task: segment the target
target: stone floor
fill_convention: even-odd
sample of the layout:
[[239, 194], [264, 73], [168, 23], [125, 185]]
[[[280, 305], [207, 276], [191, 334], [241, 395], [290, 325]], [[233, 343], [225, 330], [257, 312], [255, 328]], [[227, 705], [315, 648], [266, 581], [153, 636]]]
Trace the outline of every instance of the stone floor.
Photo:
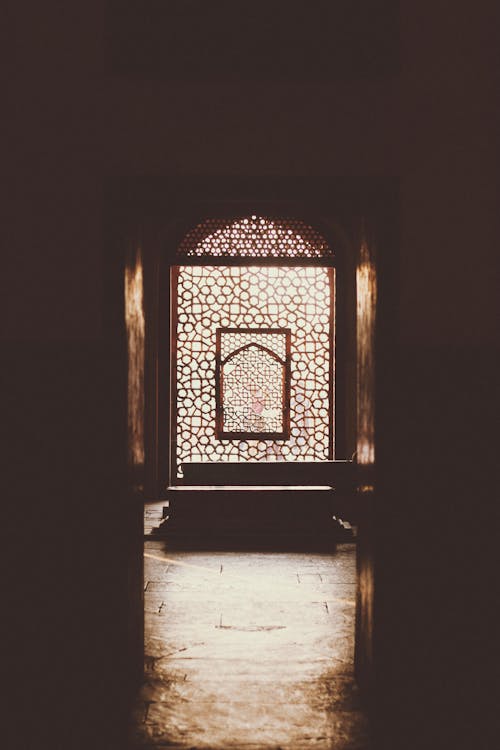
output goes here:
[[353, 673], [353, 645], [355, 590], [355, 545], [339, 545], [336, 554], [203, 552], [169, 551], [164, 541], [145, 541], [145, 613], [146, 647], [145, 682], [136, 705], [131, 732], [131, 748], [192, 748], [267, 750], [301, 750], [305, 748], [345, 750], [369, 750], [366, 720], [361, 710]]

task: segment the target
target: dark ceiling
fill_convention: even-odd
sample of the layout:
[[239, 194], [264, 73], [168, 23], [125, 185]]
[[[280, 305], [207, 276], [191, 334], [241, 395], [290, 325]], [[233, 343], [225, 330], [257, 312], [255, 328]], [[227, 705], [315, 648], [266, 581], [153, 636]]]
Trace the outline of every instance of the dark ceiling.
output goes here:
[[326, 81], [337, 78], [370, 77], [397, 73], [399, 58], [399, 3], [391, 0], [311, 0], [298, 2], [275, 0], [246, 2], [235, 0], [130, 0], [126, 3], [116, 0], [107, 2], [106, 31], [107, 67], [113, 73], [179, 80], [261, 80]]

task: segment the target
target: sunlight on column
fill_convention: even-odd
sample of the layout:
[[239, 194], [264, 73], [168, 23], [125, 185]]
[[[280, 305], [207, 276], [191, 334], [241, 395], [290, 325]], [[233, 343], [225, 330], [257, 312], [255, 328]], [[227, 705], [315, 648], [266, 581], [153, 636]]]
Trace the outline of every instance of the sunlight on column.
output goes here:
[[366, 241], [363, 241], [360, 251], [360, 260], [356, 272], [357, 306], [357, 328], [358, 380], [357, 386], [358, 418], [357, 460], [359, 464], [373, 464], [375, 460], [374, 408], [375, 390], [375, 329], [377, 288], [376, 269], [372, 253]]
[[129, 464], [133, 467], [144, 464], [144, 348], [145, 326], [143, 307], [143, 269], [141, 252], [138, 248], [132, 260], [128, 263], [125, 269], [124, 287], [125, 307], [125, 317], [128, 357], [128, 456]]

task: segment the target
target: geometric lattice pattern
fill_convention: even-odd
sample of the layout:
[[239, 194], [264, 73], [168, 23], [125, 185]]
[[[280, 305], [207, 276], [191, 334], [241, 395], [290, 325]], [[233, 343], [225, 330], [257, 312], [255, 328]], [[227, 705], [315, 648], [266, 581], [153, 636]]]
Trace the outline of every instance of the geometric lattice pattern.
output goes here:
[[[333, 269], [315, 266], [226, 266], [193, 266], [178, 266], [176, 273], [177, 304], [174, 319], [176, 339], [176, 378], [177, 400], [175, 439], [178, 476], [182, 476], [180, 465], [187, 462], [240, 461], [322, 461], [334, 456], [330, 429], [333, 407], [331, 396], [333, 389], [332, 317], [333, 313]], [[266, 328], [290, 329], [290, 393], [288, 438], [280, 439], [260, 436], [229, 439], [217, 438], [217, 397], [216, 386], [217, 328], [247, 329], [239, 335], [240, 346], [252, 343], [263, 344], [264, 340], [257, 337], [257, 331]], [[275, 334], [277, 340], [267, 339], [264, 345], [282, 360], [285, 353], [282, 334]], [[221, 357], [226, 357], [239, 347], [236, 342], [221, 336]], [[273, 395], [268, 404], [265, 408], [279, 408], [281, 402]], [[277, 383], [277, 376], [270, 371], [265, 375], [268, 382]], [[230, 392], [238, 394], [238, 387], [233, 383]], [[244, 360], [234, 363], [241, 367]]]
[[223, 428], [224, 433], [266, 433], [283, 432], [283, 414], [284, 366], [277, 360], [272, 358], [267, 351], [252, 345], [240, 352], [222, 366], [221, 388], [222, 392]]
[[268, 329], [251, 331], [243, 329], [217, 329], [217, 340], [216, 386], [217, 394], [217, 438], [249, 437], [284, 438], [289, 437], [289, 417], [290, 387], [289, 367], [290, 329]]
[[178, 249], [178, 257], [266, 257], [277, 258], [281, 257], [292, 258], [333, 258], [333, 251], [322, 236], [314, 229], [301, 220], [266, 217], [253, 215], [231, 220], [209, 219], [198, 225], [187, 234]]

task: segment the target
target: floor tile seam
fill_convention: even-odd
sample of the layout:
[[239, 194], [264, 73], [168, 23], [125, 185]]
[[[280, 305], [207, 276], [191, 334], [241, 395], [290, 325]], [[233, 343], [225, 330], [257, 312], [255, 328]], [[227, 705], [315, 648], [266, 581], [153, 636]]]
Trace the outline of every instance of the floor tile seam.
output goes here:
[[[306, 708], [311, 711], [329, 715], [333, 714], [341, 716], [365, 716], [364, 711], [360, 708], [356, 709], [340, 708], [334, 705], [330, 706], [318, 706], [309, 701], [294, 701], [293, 705], [294, 709], [298, 707]], [[183, 698], [183, 704], [184, 708], [191, 704], [215, 705], [220, 703], [229, 704], [236, 706], [251, 706], [262, 710], [262, 702], [258, 700], [233, 700], [229, 697], [226, 698], [217, 696], [215, 699], [198, 699], [194, 700], [187, 698]], [[175, 711], [170, 701], [144, 701], [140, 703], [151, 705], [154, 711], [155, 706], [161, 707], [166, 706], [168, 711]], [[290, 702], [283, 699], [266, 703], [272, 710], [277, 706], [287, 706], [290, 710]], [[143, 723], [158, 723], [152, 718], [142, 722]], [[141, 708], [141, 704], [139, 704], [139, 709]]]
[[[279, 744], [262, 745], [262, 743], [242, 744], [227, 744], [214, 746], [185, 744], [181, 745], [163, 744], [165, 743], [144, 744], [129, 746], [124, 750], [194, 750], [234, 750], [311, 750], [311, 746], [318, 750], [337, 750], [339, 743], [333, 743], [329, 741], [327, 745], [316, 744], [295, 744], [291, 745], [283, 743]], [[361, 750], [359, 744], [348, 746], [343, 745], [343, 750]], [[362, 750], [369, 750], [368, 745], [363, 745]]]
[[311, 580], [299, 575], [300, 580], [297, 580], [297, 575], [284, 577], [269, 575], [265, 577], [246, 576], [229, 573], [217, 573], [218, 578], [214, 578], [214, 575], [200, 576], [188, 575], [179, 575], [171, 571], [166, 572], [158, 577], [158, 570], [145, 570], [144, 581], [150, 580], [161, 583], [169, 583], [178, 582], [179, 584], [188, 583], [192, 585], [204, 585], [209, 581], [214, 582], [210, 585], [222, 584], [226, 586], [238, 583], [258, 588], [262, 586], [267, 586], [271, 583], [274, 585], [287, 587], [333, 585], [344, 586], [356, 585], [355, 577], [340, 576], [322, 581], [318, 579]]
[[[326, 596], [333, 600], [338, 599], [343, 600], [347, 595], [356, 593], [354, 585], [347, 590], [337, 591], [337, 592], [325, 590], [308, 591], [303, 589], [294, 593], [288, 592], [289, 593], [278, 592], [273, 596], [271, 593], [265, 596], [259, 595], [255, 592], [241, 591], [229, 591], [214, 593], [208, 596], [200, 596], [201, 592], [194, 590], [182, 590], [171, 588], [161, 589], [149, 588], [144, 592], [151, 596], [169, 596], [173, 598], [178, 597], [188, 598], [193, 597], [194, 601], [212, 602], [233, 600], [236, 601], [242, 600], [258, 603], [265, 603], [285, 601], [295, 601], [303, 599], [306, 601], [318, 601], [321, 595], [323, 601]], [[343, 596], [338, 596], [338, 594], [343, 594]]]
[[[230, 665], [242, 665], [249, 664], [244, 673], [250, 675], [254, 674], [257, 675], [262, 674], [265, 668], [256, 668], [255, 661], [250, 658], [234, 657], [215, 657], [199, 656], [173, 657], [165, 657], [162, 661], [168, 664], [168, 668], [164, 666], [156, 669], [156, 674], [164, 674], [167, 679], [169, 670], [173, 668], [178, 668], [181, 672], [185, 667], [186, 663], [199, 663], [215, 665], [222, 663]], [[293, 662], [293, 668], [297, 673], [297, 667], [309, 667], [309, 669], [326, 665], [332, 665], [332, 661], [344, 665], [346, 670], [338, 674], [345, 676], [354, 675], [353, 669], [354, 669], [352, 658], [343, 659], [331, 656], [329, 657], [323, 657], [296, 659]], [[290, 658], [282, 658], [280, 659], [267, 659], [266, 663], [276, 668], [286, 665], [290, 665]], [[227, 670], [221, 670], [221, 673], [227, 672]]]
[[[190, 584], [180, 583], [176, 581], [166, 581], [146, 579], [144, 585], [154, 584], [155, 588], [148, 589], [150, 593], [155, 593], [161, 586], [166, 591], [189, 594], [194, 589], [199, 588], [203, 588], [202, 584]], [[321, 586], [312, 586], [307, 584], [300, 584], [301, 589], [297, 583], [297, 589], [290, 587], [288, 590], [289, 597], [293, 591], [295, 595], [306, 595], [307, 591], [318, 592], [331, 593], [327, 587], [337, 590], [355, 589], [357, 584], [351, 583], [338, 583], [324, 584]], [[253, 594], [253, 596], [259, 596], [259, 589], [254, 587], [250, 590], [241, 588], [237, 589], [232, 589], [225, 585], [218, 585], [213, 588], [217, 588], [221, 594]], [[278, 591], [280, 587], [276, 587]], [[267, 600], [264, 596], [263, 600]], [[262, 590], [267, 590], [267, 587]]]
[[[219, 684], [222, 679], [233, 682], [267, 684], [273, 682], [283, 683], [287, 685], [294, 684], [298, 686], [313, 686], [318, 684], [318, 674], [304, 675], [297, 677], [285, 674], [277, 676], [259, 673], [257, 674], [226, 674], [221, 677], [212, 676], [208, 677], [202, 677], [197, 673], [195, 678], [183, 679], [178, 675], [167, 680], [160, 676], [156, 676], [157, 673], [149, 673], [145, 676], [145, 680], [139, 691], [146, 691], [163, 690], [166, 683], [170, 684], [180, 682], [204, 685]], [[350, 687], [356, 694], [360, 691], [353, 673], [336, 673], [329, 677], [321, 676], [321, 685], [332, 686], [338, 685], [343, 689]]]
[[[163, 618], [169, 613], [177, 621], [181, 620], [193, 623], [193, 627], [201, 622], [205, 618], [211, 616], [213, 612], [225, 612], [229, 611], [240, 616], [247, 614], [265, 615], [267, 611], [272, 616], [278, 611], [292, 617], [296, 621], [301, 620], [307, 623], [318, 609], [324, 608], [326, 613], [325, 603], [327, 603], [330, 614], [336, 613], [340, 615], [355, 606], [355, 600], [338, 600], [323, 598], [319, 600], [283, 600], [270, 607], [264, 604], [255, 606], [246, 603], [239, 607], [237, 603], [217, 602], [198, 600], [192, 603], [195, 612], [183, 612], [178, 610], [191, 608], [191, 604], [186, 601], [178, 600], [174, 603], [166, 598], [159, 597], [155, 599], [149, 597], [145, 602], [145, 609], [152, 609], [163, 602]], [[185, 607], [177, 609], [174, 605], [185, 605]], [[298, 607], [301, 611], [297, 612]]]
[[[177, 560], [173, 557], [167, 556], [160, 557], [159, 555], [150, 553], [144, 553], [145, 563], [145, 567], [149, 564], [145, 561], [153, 560], [158, 563], [164, 563], [173, 565], [183, 569], [187, 569], [194, 572], [220, 576], [225, 572], [220, 570], [220, 563], [210, 567], [196, 563], [183, 560]], [[226, 568], [226, 576], [238, 580], [254, 580], [254, 575], [260, 575], [257, 573], [244, 575], [240, 573], [228, 573]], [[273, 578], [279, 577], [275, 570], [272, 572], [264, 574]], [[308, 572], [303, 572], [303, 575], [322, 575], [316, 571], [310, 571]], [[286, 575], [292, 577], [297, 574], [297, 570], [293, 573], [286, 572]], [[324, 575], [329, 575], [325, 570]], [[334, 571], [329, 572], [331, 576]]]
[[265, 604], [272, 603], [304, 601], [309, 602], [324, 601], [326, 597], [333, 601], [337, 600], [344, 601], [346, 594], [356, 592], [338, 592], [345, 594], [342, 597], [333, 595], [332, 591], [317, 591], [311, 592], [303, 591], [297, 592], [295, 596], [288, 594], [288, 596], [279, 598], [270, 595], [265, 597], [252, 595], [246, 592], [227, 592], [218, 596], [202, 597], [196, 595], [196, 591], [176, 591], [172, 589], [165, 591], [149, 589], [143, 593], [151, 597], [170, 596], [174, 602], [176, 597], [183, 597], [183, 600], [192, 596], [194, 602], [202, 602], [207, 603], [224, 601], [227, 602], [231, 595], [231, 601], [237, 601], [241, 600], [253, 603], [260, 603]]
[[181, 577], [171, 573], [158, 575], [158, 571], [146, 571], [144, 578], [144, 583], [149, 581], [156, 584], [186, 586], [194, 587], [207, 585], [220, 587], [226, 589], [232, 587], [255, 589], [256, 591], [268, 589], [270, 586], [278, 588], [295, 590], [305, 588], [336, 587], [349, 587], [357, 585], [355, 578], [347, 579], [343, 577], [337, 580], [297, 580], [296, 577], [285, 580], [270, 576], [265, 579], [258, 580], [253, 577], [224, 576], [224, 574], [219, 574], [219, 579], [211, 576], [205, 578]]

